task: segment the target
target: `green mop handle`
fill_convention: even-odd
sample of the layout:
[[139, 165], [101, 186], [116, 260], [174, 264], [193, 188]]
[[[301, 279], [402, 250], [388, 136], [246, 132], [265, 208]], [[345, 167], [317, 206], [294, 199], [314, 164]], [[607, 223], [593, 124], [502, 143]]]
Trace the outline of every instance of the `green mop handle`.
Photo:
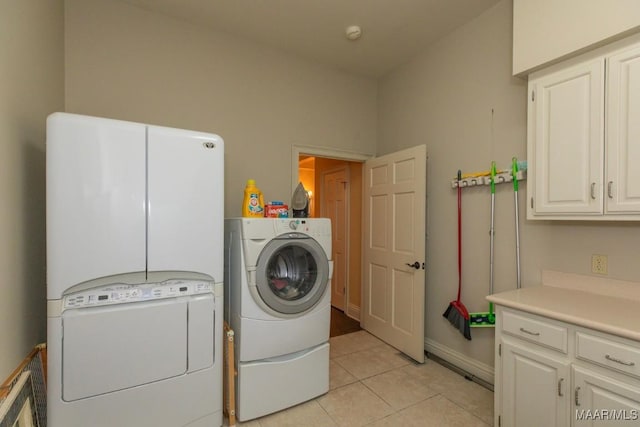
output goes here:
[[516, 259], [517, 281], [517, 288], [520, 289], [521, 287], [521, 280], [520, 257], [520, 248], [519, 225], [518, 202], [518, 182], [517, 178], [518, 168], [518, 162], [516, 157], [512, 157], [512, 171], [514, 191], [514, 199], [515, 221], [516, 252]]
[[[491, 289], [490, 290], [491, 294], [493, 294], [493, 285], [494, 275], [493, 266], [494, 236], [494, 226], [493, 219], [495, 191], [495, 178], [497, 173], [496, 170], [496, 165], [495, 161], [492, 161], [491, 166], [490, 176], [491, 198], [492, 196], [491, 204], [492, 216], [490, 233], [491, 247], [490, 249], [491, 253], [491, 258], [490, 285]], [[490, 302], [489, 307], [489, 320], [491, 323], [495, 323], [494, 306], [493, 302]]]
[[496, 166], [495, 161], [492, 161], [491, 165], [490, 178], [491, 194], [495, 194], [495, 178], [497, 173], [496, 170]]

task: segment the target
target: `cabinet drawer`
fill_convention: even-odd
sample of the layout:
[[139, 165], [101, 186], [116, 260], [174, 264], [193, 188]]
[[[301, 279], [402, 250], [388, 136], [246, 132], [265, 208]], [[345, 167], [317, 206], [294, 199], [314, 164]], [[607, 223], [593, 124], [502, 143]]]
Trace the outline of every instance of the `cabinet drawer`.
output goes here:
[[568, 332], [566, 327], [556, 325], [530, 317], [520, 315], [504, 310], [502, 322], [502, 331], [520, 338], [540, 344], [562, 352], [567, 353]]
[[603, 366], [635, 376], [640, 378], [640, 347], [615, 341], [601, 337], [582, 332], [576, 332], [576, 357]]

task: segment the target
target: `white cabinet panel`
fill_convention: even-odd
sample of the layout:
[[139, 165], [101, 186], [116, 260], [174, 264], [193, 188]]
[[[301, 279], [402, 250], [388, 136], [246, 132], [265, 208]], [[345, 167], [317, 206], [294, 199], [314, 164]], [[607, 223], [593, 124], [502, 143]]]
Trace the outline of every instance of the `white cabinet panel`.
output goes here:
[[207, 274], [216, 281], [223, 281], [222, 251], [223, 231], [223, 140], [215, 135], [192, 132], [187, 133], [176, 129], [148, 126], [148, 271], [187, 271]]
[[574, 427], [615, 426], [638, 425], [640, 421], [640, 389], [619, 381], [594, 373], [589, 370], [574, 366], [573, 370], [574, 388], [574, 400], [573, 405], [575, 416]]
[[207, 368], [213, 365], [216, 351], [223, 351], [219, 348], [215, 348], [214, 336], [215, 334], [215, 302], [213, 294], [207, 294], [194, 297], [188, 302], [188, 348], [187, 352], [188, 356], [188, 372], [194, 372], [198, 370]]
[[604, 94], [604, 60], [600, 59], [559, 71], [531, 81], [529, 86], [531, 95], [529, 106], [534, 118], [533, 140], [532, 165], [535, 169], [535, 203], [533, 207], [536, 213], [602, 213], [601, 185], [603, 164]]
[[558, 358], [554, 358], [542, 352], [533, 350], [516, 342], [503, 339], [502, 344], [502, 419], [501, 426], [506, 427], [536, 427], [543, 426], [552, 427], [569, 426], [568, 412], [569, 408], [568, 392], [569, 382], [569, 361]]
[[640, 123], [637, 119], [640, 115], [640, 45], [634, 39], [603, 48], [529, 75], [528, 126], [528, 146], [529, 178], [527, 186], [529, 200], [527, 214], [528, 219], [561, 219], [640, 220]]
[[567, 354], [568, 333], [566, 327], [559, 326], [543, 321], [537, 319], [533, 319], [529, 316], [521, 316], [513, 312], [505, 311], [503, 315], [503, 319], [500, 324], [503, 331], [519, 338], [534, 342], [562, 352]]
[[613, 340], [586, 332], [576, 332], [576, 357], [593, 363], [637, 377], [640, 377], [640, 346], [629, 342], [621, 342], [618, 340]]
[[62, 292], [72, 286], [89, 280], [123, 273], [144, 272], [145, 268], [145, 126], [140, 124], [60, 113], [54, 113], [47, 120], [47, 207], [48, 299], [60, 298]]
[[[635, 366], [638, 362], [640, 343], [613, 335], [522, 311], [497, 305], [496, 309], [495, 410], [495, 425], [505, 427], [570, 426], [575, 427], [640, 425], [640, 380]], [[560, 349], [551, 349], [546, 342], [536, 342], [525, 336], [512, 336], [512, 330], [530, 327], [517, 319], [529, 319], [532, 325], [545, 324], [563, 329], [569, 337], [567, 346]], [[539, 329], [542, 337], [544, 329]]]
[[640, 57], [640, 46], [620, 52], [610, 57], [608, 64], [608, 97], [607, 112], [609, 125], [607, 129], [607, 176], [606, 185], [607, 213], [640, 213]]

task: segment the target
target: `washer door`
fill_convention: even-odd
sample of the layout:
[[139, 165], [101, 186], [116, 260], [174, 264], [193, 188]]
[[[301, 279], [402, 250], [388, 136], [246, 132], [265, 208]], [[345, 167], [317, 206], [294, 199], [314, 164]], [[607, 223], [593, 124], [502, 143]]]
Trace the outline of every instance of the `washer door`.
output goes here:
[[265, 246], [258, 259], [256, 271], [256, 282], [258, 293], [267, 306], [279, 313], [286, 314], [300, 314], [314, 307], [323, 296], [329, 280], [329, 263], [324, 251], [317, 241], [307, 235], [299, 233], [290, 233], [285, 236], [274, 239]]

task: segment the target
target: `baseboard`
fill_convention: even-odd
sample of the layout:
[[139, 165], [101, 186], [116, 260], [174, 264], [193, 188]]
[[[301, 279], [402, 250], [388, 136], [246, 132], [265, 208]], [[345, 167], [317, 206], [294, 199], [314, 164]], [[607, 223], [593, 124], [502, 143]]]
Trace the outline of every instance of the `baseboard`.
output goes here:
[[449, 363], [489, 384], [494, 384], [494, 368], [490, 366], [472, 359], [467, 356], [428, 338], [425, 338], [425, 350], [429, 353], [431, 353]]
[[357, 306], [353, 304], [348, 304], [347, 309], [347, 315], [355, 320], [360, 321], [361, 307]]

